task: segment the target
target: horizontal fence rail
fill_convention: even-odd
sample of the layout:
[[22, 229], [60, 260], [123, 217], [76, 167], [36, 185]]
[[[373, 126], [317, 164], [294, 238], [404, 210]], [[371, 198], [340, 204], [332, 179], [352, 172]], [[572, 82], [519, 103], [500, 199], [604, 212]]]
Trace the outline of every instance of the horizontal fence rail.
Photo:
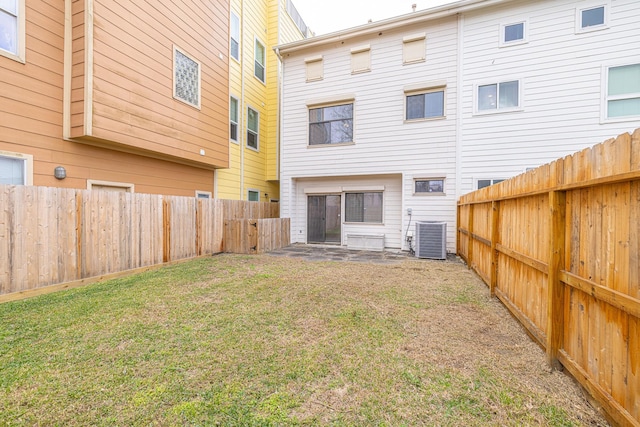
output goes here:
[[491, 293], [499, 298], [546, 351], [551, 366], [563, 365], [602, 406], [616, 423], [625, 426], [640, 426], [640, 128], [633, 135], [625, 134], [498, 184], [461, 196], [458, 205], [458, 252], [489, 286]]
[[[237, 220], [270, 221], [277, 225], [260, 227], [267, 232], [261, 239], [260, 247], [270, 251], [269, 239], [275, 239], [279, 245], [287, 239], [267, 235], [282, 236], [281, 228], [290, 223], [279, 218], [279, 205], [275, 203], [209, 199], [186, 197], [28, 186], [0, 185], [0, 301], [8, 300], [10, 296], [60, 284], [80, 281], [148, 267], [168, 262], [223, 252], [226, 240], [235, 236], [224, 236], [224, 218]], [[228, 241], [226, 245], [233, 246], [234, 242]]]

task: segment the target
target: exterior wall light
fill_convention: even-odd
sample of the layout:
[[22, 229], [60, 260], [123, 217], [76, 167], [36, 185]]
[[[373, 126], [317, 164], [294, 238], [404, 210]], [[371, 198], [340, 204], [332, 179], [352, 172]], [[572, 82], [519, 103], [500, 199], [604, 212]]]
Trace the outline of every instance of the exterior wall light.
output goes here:
[[61, 180], [65, 178], [66, 178], [66, 172], [65, 168], [61, 166], [57, 166], [54, 170], [54, 177], [57, 179]]

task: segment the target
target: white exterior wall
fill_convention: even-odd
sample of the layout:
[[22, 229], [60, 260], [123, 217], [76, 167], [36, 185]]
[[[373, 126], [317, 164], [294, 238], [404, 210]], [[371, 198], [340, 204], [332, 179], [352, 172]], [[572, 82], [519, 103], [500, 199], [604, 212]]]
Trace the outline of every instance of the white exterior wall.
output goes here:
[[[477, 188], [476, 179], [509, 178], [524, 172], [528, 167], [536, 167], [634, 129], [640, 127], [640, 119], [611, 122], [603, 121], [604, 97], [604, 66], [640, 63], [640, 32], [637, 25], [640, 20], [640, 4], [637, 0], [585, 1], [554, 0], [550, 1], [519, 1], [464, 14], [461, 85], [463, 89], [461, 136], [461, 195]], [[480, 115], [474, 113], [476, 85], [504, 80], [520, 79], [522, 111]], [[576, 8], [603, 5], [609, 7], [608, 28], [576, 35]], [[527, 20], [527, 44], [500, 47], [500, 25]]]
[[[284, 57], [283, 108], [281, 158], [281, 216], [292, 218], [292, 242], [306, 242], [306, 197], [303, 189], [312, 181], [315, 185], [349, 185], [349, 176], [356, 176], [359, 185], [373, 185], [383, 181], [398, 190], [384, 190], [385, 217], [384, 232], [387, 247], [402, 247], [408, 219], [406, 208], [413, 208], [412, 225], [417, 220], [443, 220], [448, 222], [448, 251], [455, 251], [455, 179], [457, 87], [456, 83], [457, 21], [455, 16], [420, 26], [414, 26], [324, 47], [320, 50], [310, 49]], [[354, 95], [354, 144], [334, 146], [308, 146], [308, 103], [317, 99], [347, 94]], [[445, 102], [446, 118], [408, 123], [404, 122], [405, 86], [435, 81], [446, 81]], [[426, 62], [402, 65], [403, 36], [426, 32]], [[413, 196], [413, 177], [420, 178], [445, 178], [446, 194], [435, 196]], [[371, 50], [371, 72], [352, 75], [350, 49], [369, 43]], [[324, 76], [322, 80], [307, 83], [305, 58], [323, 54]], [[354, 228], [361, 233], [379, 234], [380, 226], [352, 224], [343, 227], [343, 245], [345, 232]], [[389, 179], [388, 174], [394, 174], [397, 178]]]

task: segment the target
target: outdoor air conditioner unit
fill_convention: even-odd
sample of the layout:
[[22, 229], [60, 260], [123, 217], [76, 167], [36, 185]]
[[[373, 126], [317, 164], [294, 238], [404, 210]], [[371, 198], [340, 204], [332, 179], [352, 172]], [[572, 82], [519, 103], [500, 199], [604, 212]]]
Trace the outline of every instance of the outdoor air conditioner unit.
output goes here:
[[416, 222], [415, 245], [415, 254], [418, 258], [441, 259], [446, 259], [446, 222], [428, 221]]

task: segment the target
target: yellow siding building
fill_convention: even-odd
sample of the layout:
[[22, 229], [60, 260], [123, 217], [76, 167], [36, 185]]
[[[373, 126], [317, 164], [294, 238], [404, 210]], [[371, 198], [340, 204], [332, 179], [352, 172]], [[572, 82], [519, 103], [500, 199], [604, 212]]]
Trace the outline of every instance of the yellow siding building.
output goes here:
[[216, 174], [216, 198], [262, 201], [279, 201], [279, 105], [280, 65], [273, 48], [277, 45], [302, 39], [311, 34], [290, 0], [231, 0], [230, 27], [230, 120], [229, 169], [217, 169]]

